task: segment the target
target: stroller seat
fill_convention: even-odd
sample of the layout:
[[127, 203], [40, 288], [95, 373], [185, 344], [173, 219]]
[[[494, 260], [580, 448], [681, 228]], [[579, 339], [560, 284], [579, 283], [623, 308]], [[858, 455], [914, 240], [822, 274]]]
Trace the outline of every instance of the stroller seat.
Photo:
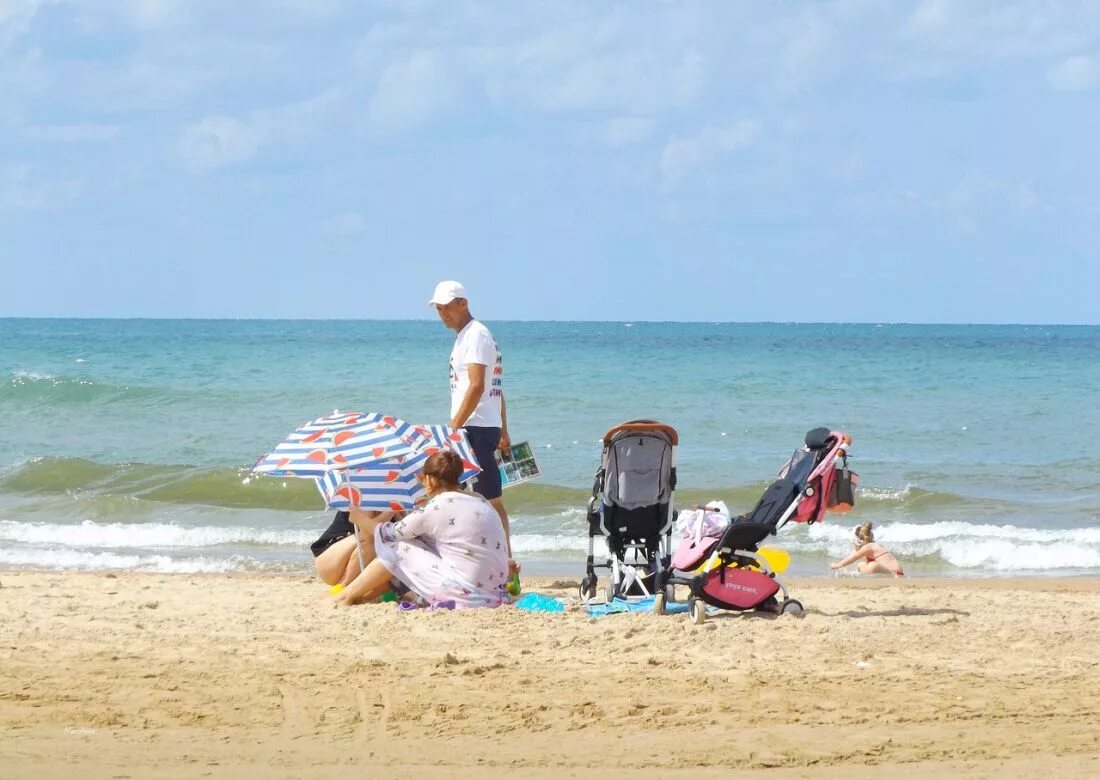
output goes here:
[[697, 542], [690, 538], [681, 539], [672, 557], [671, 568], [676, 571], [685, 572], [693, 571], [703, 564], [716, 548], [736, 550], [756, 551], [759, 544], [768, 536], [776, 532], [773, 526], [767, 523], [754, 522], [737, 518], [725, 531], [721, 537], [705, 536]]
[[682, 538], [671, 558], [671, 568], [678, 571], [685, 572], [691, 571], [701, 566], [719, 541], [719, 537], [705, 536], [698, 541], [691, 538]]
[[775, 526], [768, 523], [755, 522], [748, 520], [744, 522], [735, 522], [729, 526], [719, 542], [722, 549], [755, 551], [757, 547], [766, 537], [775, 533]]

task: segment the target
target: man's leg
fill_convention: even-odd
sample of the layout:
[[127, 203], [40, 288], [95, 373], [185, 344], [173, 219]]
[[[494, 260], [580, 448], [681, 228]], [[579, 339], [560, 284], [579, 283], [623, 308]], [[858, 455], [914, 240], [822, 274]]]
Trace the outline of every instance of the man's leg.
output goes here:
[[501, 432], [501, 428], [485, 428], [470, 426], [465, 428], [470, 445], [479, 464], [482, 468], [474, 483], [474, 491], [486, 498], [494, 508], [500, 518], [505, 535], [508, 553], [510, 574], [520, 570], [512, 556], [510, 529], [510, 520], [502, 498], [502, 485], [499, 469], [496, 462], [495, 453], [499, 445]]
[[506, 540], [506, 548], [508, 553], [509, 563], [509, 574], [520, 571], [520, 566], [513, 556], [511, 544], [510, 529], [510, 520], [501, 496], [494, 499], [490, 499], [490, 503], [496, 511], [501, 520]]

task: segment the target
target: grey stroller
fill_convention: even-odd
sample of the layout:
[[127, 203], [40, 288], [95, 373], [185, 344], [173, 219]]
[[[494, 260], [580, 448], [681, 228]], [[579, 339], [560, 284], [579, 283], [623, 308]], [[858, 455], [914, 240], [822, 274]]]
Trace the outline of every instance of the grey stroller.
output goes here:
[[[636, 420], [623, 423], [610, 430], [604, 435], [600, 466], [596, 473], [588, 510], [588, 551], [585, 575], [580, 585], [580, 597], [584, 603], [594, 598], [598, 585], [597, 568], [609, 569], [609, 579], [605, 593], [608, 603], [617, 597], [651, 595], [663, 589], [671, 558], [671, 531], [674, 519], [673, 497], [676, 483], [676, 462], [677, 432], [670, 426], [650, 420]], [[608, 550], [606, 562], [595, 562], [594, 543], [597, 536], [605, 537]]]

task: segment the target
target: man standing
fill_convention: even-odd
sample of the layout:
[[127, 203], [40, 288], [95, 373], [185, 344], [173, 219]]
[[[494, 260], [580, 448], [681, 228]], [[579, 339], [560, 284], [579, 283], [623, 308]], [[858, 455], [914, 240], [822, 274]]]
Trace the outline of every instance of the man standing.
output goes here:
[[486, 326], [471, 316], [464, 286], [456, 281], [441, 281], [428, 304], [433, 305], [445, 326], [455, 331], [457, 335], [450, 357], [451, 428], [464, 428], [481, 470], [473, 488], [490, 502], [500, 517], [504, 529], [510, 567], [513, 574], [518, 568], [511, 554], [509, 519], [502, 498], [502, 484], [495, 458], [495, 449], [506, 451], [510, 446], [506, 409], [502, 386], [502, 356], [492, 335]]

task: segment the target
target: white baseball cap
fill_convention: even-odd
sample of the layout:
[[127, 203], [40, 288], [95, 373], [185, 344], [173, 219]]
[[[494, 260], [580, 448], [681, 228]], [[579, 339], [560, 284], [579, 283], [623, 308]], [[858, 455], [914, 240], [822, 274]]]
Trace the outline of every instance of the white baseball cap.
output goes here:
[[459, 282], [451, 280], [447, 280], [439, 283], [436, 287], [432, 298], [429, 300], [428, 305], [446, 305], [459, 298], [466, 299], [467, 297], [464, 286]]

